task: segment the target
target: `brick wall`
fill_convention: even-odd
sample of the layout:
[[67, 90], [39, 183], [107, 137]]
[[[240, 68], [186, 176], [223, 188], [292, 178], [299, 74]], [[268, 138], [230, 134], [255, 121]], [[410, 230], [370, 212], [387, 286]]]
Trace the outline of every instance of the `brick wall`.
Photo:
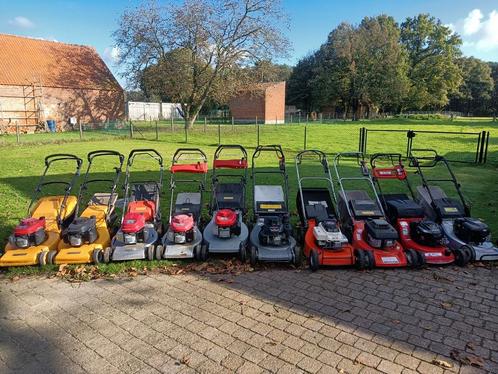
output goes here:
[[[100, 122], [108, 120], [124, 119], [125, 112], [124, 107], [124, 95], [123, 91], [60, 88], [44, 87], [36, 92], [42, 92], [42, 100], [29, 98], [24, 99], [23, 86], [8, 86], [0, 85], [0, 124], [6, 126], [13, 125], [17, 122], [24, 127], [23, 131], [34, 130], [35, 118], [40, 114], [40, 120], [52, 119], [56, 120], [59, 129], [63, 130], [70, 117], [76, 117], [81, 123]], [[25, 100], [27, 112], [24, 114]], [[35, 114], [40, 105], [41, 111]], [[26, 85], [24, 91], [27, 92]], [[21, 117], [31, 117], [26, 119]]]
[[258, 90], [243, 93], [231, 99], [229, 103], [231, 114], [234, 118], [236, 122], [254, 122], [257, 116], [258, 122], [270, 124], [280, 123], [284, 123], [285, 117], [285, 82], [277, 82], [279, 83], [265, 84]]

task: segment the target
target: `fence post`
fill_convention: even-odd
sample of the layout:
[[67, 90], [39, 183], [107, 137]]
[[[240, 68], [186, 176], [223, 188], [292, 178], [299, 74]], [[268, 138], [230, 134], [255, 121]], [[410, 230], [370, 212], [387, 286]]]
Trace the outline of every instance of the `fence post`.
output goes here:
[[204, 120], [204, 133], [206, 133], [207, 129], [207, 118], [205, 115]]
[[174, 130], [173, 121], [173, 116], [169, 117], [171, 118], [171, 132], [175, 131]]
[[256, 120], [257, 136], [257, 146], [259, 146], [260, 142], [260, 134], [258, 121], [258, 117], [256, 115]]
[[184, 126], [185, 130], [185, 142], [187, 145], [188, 141], [188, 129], [187, 125]]
[[298, 120], [298, 124], [302, 123], [301, 122], [301, 113], [299, 112]]
[[134, 132], [133, 127], [133, 123], [134, 122], [130, 121], [130, 138], [133, 139]]
[[323, 113], [320, 113], [320, 123], [323, 124]]
[[19, 145], [20, 141], [20, 135], [19, 122], [16, 122], [16, 136], [17, 142]]
[[308, 122], [309, 118], [307, 113], [306, 117], [306, 121], [304, 129], [304, 150], [308, 149], [307, 148], [307, 132]]
[[290, 124], [294, 123], [293, 122], [293, 116], [294, 115], [290, 114]]
[[155, 124], [156, 140], [158, 140], [158, 122], [156, 119]]
[[221, 145], [221, 125], [222, 124], [218, 123], [218, 146]]
[[80, 140], [82, 140], [83, 136], [83, 132], [82, 125], [81, 121], [79, 121], [79, 130]]
[[232, 133], [234, 130], [234, 118], [232, 115], [231, 119], [232, 129]]

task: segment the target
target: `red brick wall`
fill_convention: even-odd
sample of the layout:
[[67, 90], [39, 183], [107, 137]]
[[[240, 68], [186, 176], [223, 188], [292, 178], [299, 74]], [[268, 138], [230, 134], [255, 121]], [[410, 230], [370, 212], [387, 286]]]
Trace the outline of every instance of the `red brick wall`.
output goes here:
[[243, 93], [231, 99], [229, 104], [231, 113], [235, 120], [239, 122], [254, 122], [256, 117], [258, 117], [258, 122], [263, 123], [283, 123], [285, 118], [285, 81], [272, 84], [265, 84], [259, 91]]
[[[78, 121], [83, 123], [98, 122], [109, 120], [124, 119], [125, 114], [124, 105], [124, 95], [123, 91], [117, 91], [82, 89], [71, 89], [63, 88], [43, 87], [41, 90], [42, 94], [40, 120], [55, 119], [59, 128], [63, 128], [69, 121], [69, 117], [76, 117]], [[27, 115], [23, 112], [18, 112], [24, 110], [23, 86], [8, 86], [0, 85], [0, 124], [6, 125], [13, 124], [18, 121], [20, 125], [36, 125], [35, 116], [34, 112], [39, 104], [39, 100], [26, 99], [28, 112]], [[19, 117], [24, 117], [31, 116], [29, 120]], [[8, 96], [21, 96], [18, 98], [6, 97]], [[41, 92], [39, 88], [37, 92]]]

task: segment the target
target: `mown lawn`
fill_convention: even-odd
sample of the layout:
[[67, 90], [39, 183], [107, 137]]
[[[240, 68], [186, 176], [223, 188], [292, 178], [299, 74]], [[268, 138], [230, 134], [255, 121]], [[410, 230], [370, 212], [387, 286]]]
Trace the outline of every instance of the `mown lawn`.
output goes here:
[[[154, 148], [160, 152], [168, 166], [174, 150], [179, 147], [200, 147], [206, 152], [211, 162], [220, 135], [222, 143], [243, 144], [251, 155], [257, 143], [257, 128], [253, 125], [220, 125], [197, 126], [188, 134], [188, 146], [184, 143], [186, 135], [178, 123], [172, 132], [169, 122], [158, 123], [158, 142], [154, 123], [136, 123], [135, 139], [130, 139], [126, 129], [114, 136], [108, 133], [85, 132], [83, 141], [79, 141], [79, 133], [66, 133], [22, 135], [22, 144], [16, 145], [15, 136], [0, 136], [0, 243], [4, 244], [13, 227], [25, 214], [31, 194], [43, 168], [43, 158], [52, 153], [73, 153], [84, 158], [88, 152], [98, 149], [113, 149], [127, 155], [132, 148]], [[455, 163], [454, 170], [461, 183], [465, 195], [471, 203], [474, 215], [487, 221], [498, 239], [498, 124], [480, 119], [471, 121], [416, 121], [399, 119], [353, 123], [347, 122], [337, 122], [329, 124], [308, 124], [307, 129], [307, 147], [320, 149], [327, 153], [358, 150], [358, 129], [365, 126], [371, 129], [415, 129], [469, 132], [490, 131], [489, 162], [483, 166]], [[295, 213], [295, 198], [297, 191], [294, 157], [304, 146], [305, 124], [296, 125], [260, 125], [260, 144], [282, 144], [286, 153], [289, 176], [291, 212]], [[435, 148], [440, 152], [454, 158], [472, 159], [474, 153], [473, 142], [470, 138], [457, 135], [445, 136], [435, 136], [424, 134], [413, 140], [416, 147]], [[403, 133], [383, 132], [369, 135], [368, 152], [405, 152], [406, 140]], [[144, 162], [136, 167], [147, 179], [154, 178], [156, 167], [153, 163]], [[168, 186], [169, 174], [166, 172], [162, 205], [163, 217], [168, 218], [169, 195]], [[110, 171], [112, 165], [107, 161], [95, 165], [95, 172], [104, 174]], [[266, 155], [259, 160], [257, 167], [266, 167], [274, 165], [272, 156]], [[353, 164], [345, 164], [346, 172], [353, 173], [358, 170]], [[312, 173], [319, 173], [321, 169], [315, 164], [306, 169]], [[266, 182], [280, 183], [275, 177], [268, 177]], [[61, 169], [54, 170], [55, 174], [63, 174], [69, 171]], [[249, 184], [248, 190], [249, 206], [252, 192]], [[398, 189], [399, 185], [390, 184], [389, 189]], [[412, 175], [412, 180], [415, 185], [419, 179]], [[209, 192], [205, 196], [205, 202], [209, 202]]]

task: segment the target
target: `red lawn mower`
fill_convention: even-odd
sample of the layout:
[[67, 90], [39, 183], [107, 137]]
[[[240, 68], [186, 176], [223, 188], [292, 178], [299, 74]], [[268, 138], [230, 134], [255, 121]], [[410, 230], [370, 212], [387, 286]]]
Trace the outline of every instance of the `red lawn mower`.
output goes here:
[[[447, 245], [447, 240], [440, 225], [433, 221], [426, 218], [423, 207], [416, 202], [413, 190], [409, 182], [407, 173], [402, 162], [402, 154], [392, 153], [379, 153], [371, 156], [370, 162], [373, 179], [377, 187], [383, 207], [391, 224], [395, 226], [398, 232], [402, 246], [407, 250], [415, 250], [421, 264], [441, 265], [453, 263], [456, 258]], [[405, 193], [383, 193], [380, 180], [385, 181], [391, 180], [404, 183], [411, 196]]]
[[[421, 266], [421, 260], [416, 251], [410, 249], [405, 252], [398, 240], [398, 234], [395, 229], [387, 220], [364, 158], [363, 153], [357, 152], [350, 153], [338, 153], [334, 159], [334, 167], [340, 192], [335, 195], [341, 226], [354, 249], [355, 263], [359, 269], [370, 269], [374, 267], [382, 267], [386, 268], [411, 266], [416, 267]], [[351, 168], [338, 165], [342, 159], [355, 160], [361, 172], [360, 176], [341, 176], [342, 173]], [[346, 190], [344, 185], [360, 182], [367, 183], [370, 194], [365, 190]]]
[[[316, 150], [306, 150], [297, 154], [295, 159], [298, 188], [296, 203], [301, 222], [300, 229], [304, 231], [299, 237], [303, 244], [303, 250], [312, 271], [316, 271], [322, 265], [340, 266], [345, 265], [353, 265], [355, 260], [353, 248], [348, 242], [347, 238], [341, 231], [332, 199], [334, 187], [327, 158], [324, 152]], [[318, 162], [324, 174], [320, 176], [315, 168], [306, 175], [300, 171], [306, 158]], [[323, 187], [303, 187], [310, 182], [327, 184]]]

